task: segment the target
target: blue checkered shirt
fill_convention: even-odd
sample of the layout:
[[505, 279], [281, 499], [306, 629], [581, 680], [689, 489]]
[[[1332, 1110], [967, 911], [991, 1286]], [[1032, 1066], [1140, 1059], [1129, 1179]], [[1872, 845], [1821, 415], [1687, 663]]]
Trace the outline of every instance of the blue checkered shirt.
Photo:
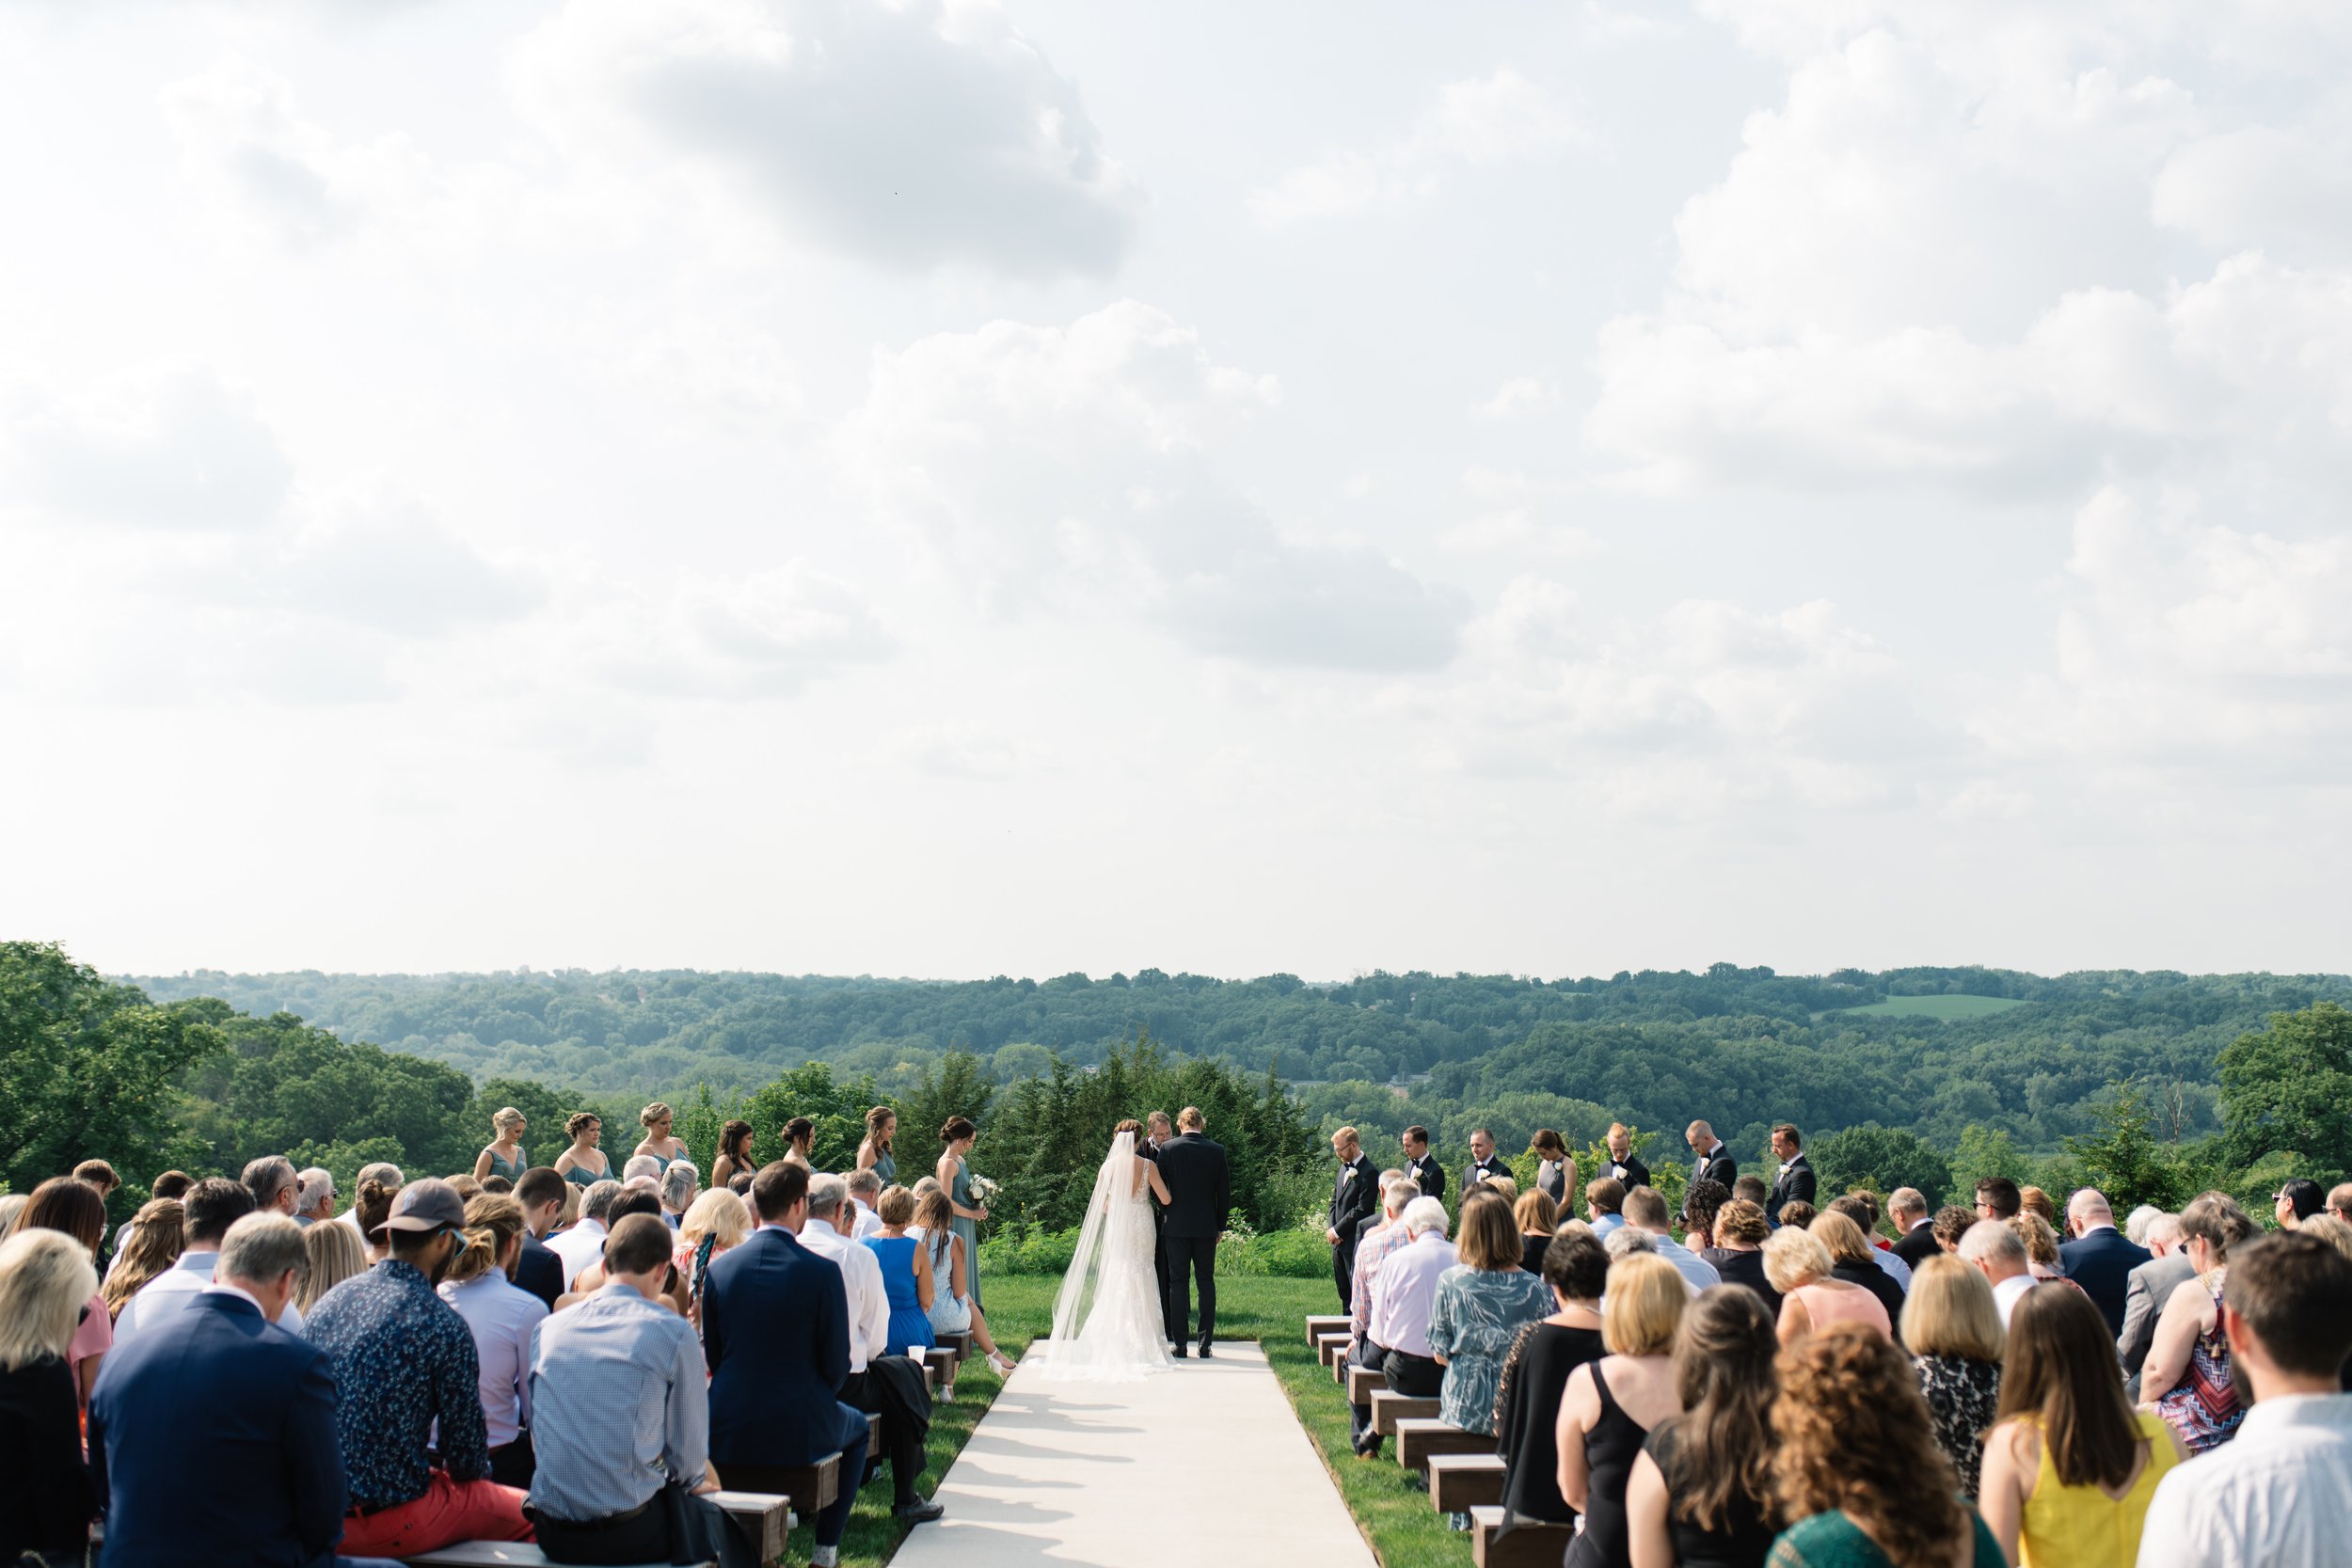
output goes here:
[[617, 1280], [574, 1307], [543, 1320], [532, 1334], [529, 1401], [536, 1467], [529, 1497], [534, 1509], [558, 1519], [585, 1522], [629, 1511], [651, 1499], [669, 1479], [698, 1486], [708, 1464], [708, 1405], [702, 1351], [689, 1322]]

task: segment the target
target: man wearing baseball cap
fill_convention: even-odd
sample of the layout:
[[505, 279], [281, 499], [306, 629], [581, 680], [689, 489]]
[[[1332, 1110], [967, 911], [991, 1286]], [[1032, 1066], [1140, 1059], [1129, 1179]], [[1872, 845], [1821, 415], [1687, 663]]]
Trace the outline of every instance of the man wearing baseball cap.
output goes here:
[[[533, 1533], [522, 1512], [525, 1493], [492, 1482], [474, 1340], [463, 1318], [437, 1295], [435, 1286], [463, 1245], [464, 1202], [453, 1187], [437, 1179], [405, 1185], [376, 1237], [389, 1251], [369, 1273], [343, 1282], [320, 1302], [309, 1323], [309, 1338], [327, 1354], [340, 1393], [337, 1422], [351, 1502], [340, 1550], [343, 1556], [405, 1558], [468, 1540], [528, 1541]], [[427, 1445], [437, 1423], [440, 1468], [430, 1464]]]

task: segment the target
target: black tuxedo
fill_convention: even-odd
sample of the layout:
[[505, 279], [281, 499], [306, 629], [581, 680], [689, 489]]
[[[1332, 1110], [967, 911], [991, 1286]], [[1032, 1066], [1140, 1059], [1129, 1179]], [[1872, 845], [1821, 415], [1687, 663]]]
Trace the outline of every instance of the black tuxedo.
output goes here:
[[1473, 1161], [1467, 1168], [1464, 1176], [1465, 1189], [1480, 1181], [1493, 1178], [1515, 1180], [1511, 1166], [1497, 1153], [1482, 1161]]
[[1923, 1222], [1908, 1231], [1893, 1244], [1892, 1251], [1915, 1272], [1928, 1259], [1940, 1255], [1942, 1248], [1935, 1239], [1932, 1222]]
[[[1153, 1260], [1156, 1285], [1164, 1314], [1168, 1292], [1169, 1269], [1165, 1237], [1166, 1212], [1165, 1208], [1155, 1202], [1151, 1207], [1153, 1221], [1154, 1249]], [[1147, 1139], [1136, 1149], [1138, 1156], [1156, 1164], [1159, 1149]], [[1176, 1342], [1171, 1335], [1170, 1343]]]
[[1172, 1344], [1182, 1353], [1191, 1314], [1193, 1289], [1197, 1284], [1200, 1308], [1200, 1342], [1205, 1351], [1213, 1337], [1216, 1311], [1215, 1258], [1217, 1240], [1230, 1209], [1230, 1169], [1224, 1147], [1195, 1132], [1184, 1132], [1170, 1140], [1160, 1148], [1156, 1164], [1169, 1197], [1163, 1230], [1169, 1269], [1165, 1318]]
[[1727, 1191], [1735, 1183], [1738, 1175], [1736, 1163], [1725, 1147], [1719, 1143], [1711, 1152], [1698, 1157], [1693, 1170], [1693, 1180], [1710, 1180], [1720, 1182]]
[[2124, 1318], [2130, 1272], [2152, 1259], [2152, 1253], [2131, 1242], [2112, 1227], [2102, 1227], [2080, 1238], [2063, 1243], [2058, 1249], [2065, 1276], [2082, 1289], [2120, 1337]]
[[1406, 1174], [1416, 1180], [1423, 1196], [1443, 1199], [1447, 1184], [1446, 1173], [1433, 1154], [1425, 1154], [1416, 1159], [1408, 1159], [1405, 1167]]
[[1800, 1151], [1788, 1163], [1787, 1167], [1776, 1174], [1764, 1207], [1768, 1220], [1777, 1224], [1782, 1207], [1790, 1202], [1816, 1203], [1817, 1177], [1806, 1157]]
[[1334, 1193], [1327, 1209], [1328, 1227], [1340, 1237], [1333, 1248], [1333, 1275], [1343, 1311], [1352, 1309], [1352, 1278], [1359, 1231], [1365, 1218], [1381, 1212], [1378, 1172], [1369, 1158], [1360, 1153], [1353, 1163], [1341, 1165], [1335, 1180]]
[[1648, 1186], [1652, 1184], [1650, 1172], [1646, 1164], [1635, 1155], [1630, 1153], [1622, 1161], [1613, 1160], [1599, 1167], [1598, 1176], [1617, 1180], [1629, 1190], [1635, 1186]]

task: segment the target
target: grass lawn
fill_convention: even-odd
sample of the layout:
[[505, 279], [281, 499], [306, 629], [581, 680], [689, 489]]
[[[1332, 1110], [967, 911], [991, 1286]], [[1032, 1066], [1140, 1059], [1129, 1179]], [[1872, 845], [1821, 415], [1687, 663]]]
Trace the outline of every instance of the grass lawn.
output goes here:
[[[1219, 1339], [1258, 1339], [1311, 1442], [1339, 1483], [1342, 1496], [1387, 1568], [1466, 1568], [1470, 1560], [1469, 1535], [1449, 1530], [1422, 1489], [1394, 1459], [1392, 1444], [1380, 1461], [1358, 1461], [1348, 1450], [1348, 1412], [1343, 1392], [1305, 1342], [1303, 1318], [1337, 1310], [1329, 1281], [1245, 1276], [1219, 1279]], [[997, 1275], [983, 1284], [992, 1333], [1013, 1354], [1048, 1328], [1057, 1278]], [[930, 1438], [926, 1492], [936, 1486], [1002, 1385], [982, 1362], [967, 1362], [959, 1375], [956, 1402], [938, 1406]], [[906, 1531], [889, 1515], [889, 1484], [880, 1480], [862, 1493], [843, 1542], [843, 1563], [884, 1564]], [[789, 1561], [804, 1564], [810, 1539], [805, 1527], [793, 1532]]]
[[2015, 999], [1955, 994], [1892, 998], [1875, 1005], [1836, 1010], [1844, 1016], [1927, 1017], [1944, 1021], [1973, 1019], [1997, 1013], [2026, 1004]]

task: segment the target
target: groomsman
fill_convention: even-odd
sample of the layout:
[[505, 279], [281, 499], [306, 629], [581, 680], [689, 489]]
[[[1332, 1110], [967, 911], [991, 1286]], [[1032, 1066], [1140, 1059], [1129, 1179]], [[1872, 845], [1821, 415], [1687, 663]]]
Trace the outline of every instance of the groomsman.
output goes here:
[[1361, 1150], [1359, 1131], [1353, 1127], [1343, 1127], [1334, 1134], [1330, 1143], [1340, 1165], [1327, 1212], [1327, 1239], [1332, 1246], [1333, 1277], [1343, 1310], [1350, 1309], [1354, 1263], [1359, 1225], [1370, 1214], [1377, 1211], [1380, 1201], [1376, 1168]]
[[1406, 1159], [1406, 1172], [1418, 1183], [1423, 1196], [1442, 1199], [1446, 1190], [1446, 1174], [1442, 1166], [1429, 1152], [1429, 1136], [1427, 1128], [1416, 1125], [1405, 1130], [1401, 1141]]
[[1629, 1191], [1633, 1186], [1651, 1186], [1650, 1170], [1634, 1153], [1630, 1132], [1623, 1123], [1613, 1123], [1607, 1132], [1606, 1140], [1610, 1160], [1597, 1174], [1619, 1181], [1622, 1189]]
[[1777, 1227], [1782, 1207], [1790, 1202], [1816, 1203], [1817, 1177], [1802, 1149], [1800, 1132], [1792, 1124], [1781, 1123], [1771, 1131], [1771, 1145], [1773, 1154], [1781, 1161], [1764, 1207], [1768, 1221]]
[[1686, 1141], [1697, 1157], [1692, 1180], [1708, 1180], [1718, 1181], [1728, 1191], [1737, 1180], [1736, 1162], [1706, 1120], [1694, 1120], [1686, 1131]]
[[1470, 1133], [1470, 1146], [1473, 1160], [1464, 1175], [1465, 1192], [1477, 1183], [1493, 1178], [1513, 1179], [1510, 1165], [1496, 1154], [1494, 1140], [1489, 1130], [1481, 1127]]

